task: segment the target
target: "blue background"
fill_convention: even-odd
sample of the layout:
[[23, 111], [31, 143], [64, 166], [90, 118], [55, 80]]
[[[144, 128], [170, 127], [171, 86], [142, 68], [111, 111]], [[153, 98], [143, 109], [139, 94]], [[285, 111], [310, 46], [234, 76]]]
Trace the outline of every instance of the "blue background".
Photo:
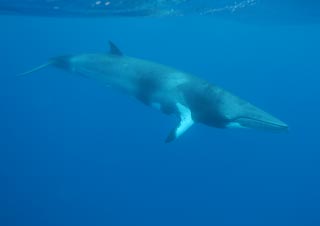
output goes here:
[[[318, 24], [290, 25], [244, 23], [207, 17], [198, 17], [90, 19], [63, 19], [1, 16], [0, 57], [1, 62], [0, 83], [0, 225], [38, 226], [55, 225], [209, 225], [320, 225], [320, 148], [319, 139], [320, 91], [319, 86], [320, 32]], [[202, 77], [227, 89], [273, 114], [290, 125], [289, 134], [278, 134], [241, 130], [222, 130], [196, 125], [177, 141], [168, 145], [163, 142], [172, 127], [177, 123], [175, 118], [166, 116], [139, 103], [134, 99], [105, 88], [95, 82], [51, 68], [21, 78], [16, 75], [44, 62], [52, 56], [86, 52], [107, 52], [109, 39], [114, 41], [127, 55], [143, 58], [172, 66]]]

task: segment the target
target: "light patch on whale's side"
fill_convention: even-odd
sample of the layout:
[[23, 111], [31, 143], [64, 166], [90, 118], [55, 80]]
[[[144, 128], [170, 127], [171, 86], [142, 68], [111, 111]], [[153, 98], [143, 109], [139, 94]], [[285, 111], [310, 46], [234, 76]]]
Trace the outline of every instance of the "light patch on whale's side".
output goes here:
[[232, 128], [243, 129], [248, 128], [243, 126], [239, 123], [237, 122], [231, 122], [227, 124], [226, 127], [227, 128]]

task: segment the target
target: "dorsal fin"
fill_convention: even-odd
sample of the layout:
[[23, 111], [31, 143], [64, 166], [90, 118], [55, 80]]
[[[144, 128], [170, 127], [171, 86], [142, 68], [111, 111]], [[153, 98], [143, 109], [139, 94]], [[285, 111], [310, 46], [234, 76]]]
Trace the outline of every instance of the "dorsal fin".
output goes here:
[[123, 53], [121, 51], [113, 42], [109, 41], [110, 51], [109, 53], [113, 55], [122, 56], [123, 56]]

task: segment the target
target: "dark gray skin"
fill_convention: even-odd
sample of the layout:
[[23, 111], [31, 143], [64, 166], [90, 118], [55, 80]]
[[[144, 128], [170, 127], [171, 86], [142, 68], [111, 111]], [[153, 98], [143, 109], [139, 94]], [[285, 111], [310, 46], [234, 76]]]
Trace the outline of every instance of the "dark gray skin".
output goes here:
[[178, 126], [173, 129], [166, 140], [166, 142], [171, 142], [181, 135], [190, 127], [195, 123], [201, 123], [212, 127], [223, 128], [230, 128], [234, 127], [243, 128], [251, 128], [276, 131], [286, 131], [288, 127], [285, 123], [258, 108], [223, 89], [212, 84], [200, 78], [163, 65], [135, 58], [124, 56], [121, 52], [114, 44], [110, 43], [111, 51], [107, 54], [84, 54], [72, 56], [65, 56], [54, 58], [46, 64], [24, 74], [27, 74], [45, 67], [49, 65], [53, 65], [57, 67], [85, 77], [99, 81], [101, 83], [115, 88], [134, 97], [146, 105], [158, 108], [165, 114], [175, 114], [180, 120]]

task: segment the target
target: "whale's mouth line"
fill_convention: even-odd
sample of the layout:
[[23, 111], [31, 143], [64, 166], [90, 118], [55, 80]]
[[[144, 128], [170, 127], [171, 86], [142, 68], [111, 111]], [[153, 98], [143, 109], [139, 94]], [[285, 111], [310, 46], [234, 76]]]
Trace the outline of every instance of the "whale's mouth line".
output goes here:
[[278, 129], [283, 130], [287, 130], [288, 128], [288, 126], [287, 125], [283, 123], [284, 124], [275, 123], [268, 121], [258, 119], [247, 117], [240, 117], [236, 119], [233, 121], [240, 123], [241, 125], [241, 119], [246, 120], [258, 123], [258, 124], [265, 125], [270, 128]]

